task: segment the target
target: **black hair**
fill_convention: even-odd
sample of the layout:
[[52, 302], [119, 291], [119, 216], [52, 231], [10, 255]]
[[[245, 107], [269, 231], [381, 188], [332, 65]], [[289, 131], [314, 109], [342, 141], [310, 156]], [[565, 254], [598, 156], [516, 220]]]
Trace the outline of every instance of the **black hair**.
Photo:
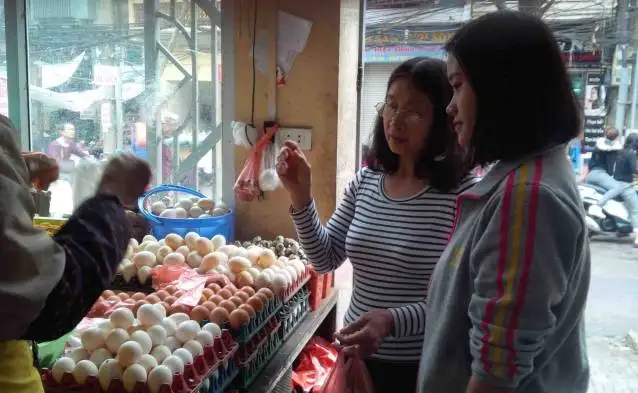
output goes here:
[[[457, 145], [456, 138], [451, 129], [449, 118], [446, 113], [446, 107], [452, 96], [452, 90], [447, 80], [446, 63], [440, 60], [417, 57], [408, 60], [399, 65], [391, 74], [387, 84], [386, 93], [395, 81], [402, 78], [408, 78], [415, 89], [424, 94], [430, 99], [433, 110], [433, 116], [432, 127], [423, 146], [415, 165], [415, 174], [418, 178], [427, 179], [431, 186], [441, 191], [447, 191], [457, 186], [464, 174], [462, 162]], [[399, 167], [399, 156], [391, 151], [386, 139], [382, 115], [378, 114], [372, 134], [372, 141], [370, 149], [370, 155], [373, 159], [369, 168], [389, 174], [395, 173]]]
[[571, 83], [555, 39], [549, 27], [538, 17], [516, 11], [497, 11], [475, 19], [461, 28], [445, 46], [446, 51], [456, 58], [476, 96], [476, 123], [471, 141], [472, 149], [472, 165], [484, 165], [500, 160], [516, 160], [554, 146], [564, 144], [577, 137], [580, 132], [582, 109], [573, 93]]
[[624, 144], [624, 149], [629, 150], [631, 150], [635, 152], [638, 152], [638, 134], [636, 133], [630, 133], [626, 138]]

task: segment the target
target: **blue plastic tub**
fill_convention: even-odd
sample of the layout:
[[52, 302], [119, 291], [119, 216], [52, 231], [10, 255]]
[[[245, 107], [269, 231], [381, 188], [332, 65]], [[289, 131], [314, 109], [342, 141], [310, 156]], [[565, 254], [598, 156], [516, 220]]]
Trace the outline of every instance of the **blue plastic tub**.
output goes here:
[[184, 194], [183, 197], [190, 196], [205, 198], [205, 195], [189, 188], [177, 185], [161, 185], [146, 192], [138, 201], [138, 205], [140, 212], [148, 222], [151, 228], [151, 234], [158, 239], [164, 238], [167, 235], [173, 233], [178, 234], [183, 237], [189, 232], [195, 232], [204, 237], [211, 238], [216, 235], [220, 234], [224, 236], [228, 242], [234, 241], [234, 215], [232, 209], [225, 215], [206, 218], [187, 218], [189, 219], [159, 217], [151, 213], [147, 207], [153, 201], [162, 199], [158, 195], [165, 194]]

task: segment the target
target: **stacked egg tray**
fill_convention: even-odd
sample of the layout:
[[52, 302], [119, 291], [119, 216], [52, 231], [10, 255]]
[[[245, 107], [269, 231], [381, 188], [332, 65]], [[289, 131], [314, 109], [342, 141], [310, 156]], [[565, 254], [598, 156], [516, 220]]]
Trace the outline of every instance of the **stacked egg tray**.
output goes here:
[[247, 389], [268, 363], [276, 352], [281, 346], [283, 342], [280, 335], [280, 331], [282, 324], [278, 317], [274, 317], [258, 335], [246, 345], [240, 347], [236, 354], [235, 359], [239, 368], [239, 372], [234, 384], [235, 387], [241, 390]]
[[[205, 346], [203, 354], [196, 356], [192, 363], [185, 365], [183, 374], [175, 374], [171, 385], [163, 385], [157, 393], [201, 393], [202, 385], [206, 384], [207, 379], [210, 384], [208, 390], [203, 393], [222, 393], [238, 373], [234, 358], [238, 345], [233, 339], [229, 331], [223, 330], [221, 340], [216, 340], [213, 345]], [[43, 384], [47, 393], [66, 393], [73, 392], [84, 393], [151, 393], [146, 383], [138, 383], [131, 392], [125, 390], [121, 380], [117, 379], [112, 380], [107, 390], [102, 389], [96, 377], [88, 377], [86, 382], [81, 385], [77, 384], [72, 374], [68, 373], [64, 375], [60, 384], [54, 380], [50, 370], [43, 368], [42, 373]]]
[[294, 296], [310, 281], [311, 277], [310, 270], [307, 266], [303, 274], [300, 275], [295, 282], [286, 289], [281, 292], [280, 296], [283, 300], [283, 303], [286, 303]]
[[279, 313], [279, 319], [281, 320], [282, 326], [279, 333], [282, 341], [285, 341], [308, 313], [310, 310], [310, 303], [309, 299], [310, 295], [309, 287], [305, 286], [287, 302], [283, 306]]

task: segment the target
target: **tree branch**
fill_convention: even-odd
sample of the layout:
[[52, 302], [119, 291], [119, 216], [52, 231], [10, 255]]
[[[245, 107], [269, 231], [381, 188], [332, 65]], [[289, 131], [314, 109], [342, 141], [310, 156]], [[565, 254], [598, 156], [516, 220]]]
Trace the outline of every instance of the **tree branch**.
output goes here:
[[555, 2], [555, 0], [546, 0], [544, 3], [540, 8], [538, 14], [539, 17], [542, 17], [545, 13]]
[[499, 11], [506, 10], [507, 10], [506, 4], [506, 0], [491, 0]]

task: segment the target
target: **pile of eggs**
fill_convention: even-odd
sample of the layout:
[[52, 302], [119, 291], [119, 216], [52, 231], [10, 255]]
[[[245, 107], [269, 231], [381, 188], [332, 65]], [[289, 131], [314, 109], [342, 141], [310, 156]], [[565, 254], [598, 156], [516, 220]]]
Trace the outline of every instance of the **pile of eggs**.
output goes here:
[[136, 275], [143, 285], [152, 274], [152, 270], [160, 265], [183, 265], [195, 269], [201, 274], [222, 274], [239, 287], [252, 286], [258, 289], [268, 288], [278, 294], [292, 285], [307, 273], [306, 266], [302, 260], [296, 257], [277, 256], [272, 249], [252, 244], [246, 248], [231, 244], [226, 244], [226, 240], [221, 234], [209, 239], [191, 231], [183, 237], [176, 234], [170, 234], [159, 240], [150, 235], [145, 236], [141, 244], [132, 239], [129, 245], [124, 259], [118, 267], [126, 282]]
[[223, 202], [215, 203], [212, 199], [195, 197], [181, 199], [176, 203], [169, 197], [165, 197], [151, 204], [150, 211], [153, 215], [166, 218], [176, 218], [180, 219], [193, 218], [208, 218], [216, 216], [221, 216], [229, 213], [229, 208]]
[[218, 324], [209, 323], [201, 327], [199, 323], [190, 319], [189, 314], [177, 313], [167, 316], [165, 308], [160, 304], [145, 304], [139, 307], [136, 315], [129, 309], [124, 307], [114, 310], [108, 319], [102, 320], [79, 334], [71, 336], [68, 349], [64, 356], [57, 360], [51, 370], [52, 378], [60, 384], [65, 374], [72, 374], [76, 383], [80, 385], [84, 385], [89, 377], [97, 377], [102, 390], [106, 391], [114, 379], [120, 379], [126, 392], [133, 392], [137, 383], [147, 384], [151, 393], [158, 393], [162, 385], [171, 385], [174, 374], [182, 374], [186, 365], [193, 363], [195, 357], [204, 354], [204, 347], [211, 345], [222, 336], [222, 331]]

